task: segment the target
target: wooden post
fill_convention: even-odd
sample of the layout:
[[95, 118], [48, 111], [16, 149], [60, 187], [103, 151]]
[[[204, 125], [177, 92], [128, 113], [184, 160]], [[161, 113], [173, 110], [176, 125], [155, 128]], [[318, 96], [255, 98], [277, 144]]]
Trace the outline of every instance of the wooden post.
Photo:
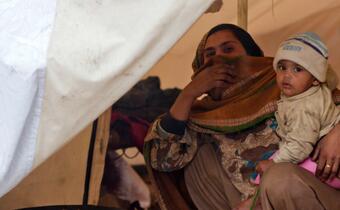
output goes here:
[[238, 26], [239, 26], [245, 30], [247, 30], [248, 16], [248, 0], [238, 0], [238, 17], [237, 22]]
[[90, 205], [97, 205], [99, 200], [101, 183], [104, 171], [105, 163], [106, 152], [109, 139], [110, 131], [111, 110], [110, 106], [104, 113], [99, 116], [97, 123], [96, 133], [94, 145], [91, 174], [89, 186], [88, 203]]

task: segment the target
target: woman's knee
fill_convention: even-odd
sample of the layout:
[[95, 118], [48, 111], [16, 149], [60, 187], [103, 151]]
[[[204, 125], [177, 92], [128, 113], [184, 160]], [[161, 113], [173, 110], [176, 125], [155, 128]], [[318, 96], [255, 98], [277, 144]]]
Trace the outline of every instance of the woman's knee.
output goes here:
[[293, 194], [295, 189], [296, 191], [296, 185], [300, 185], [299, 172], [300, 168], [296, 165], [291, 163], [279, 163], [275, 164], [271, 167], [265, 173], [261, 179], [261, 190], [266, 192], [270, 194], [270, 195], [274, 195], [278, 194], [279, 196], [282, 192], [289, 193], [291, 190]]
[[[322, 191], [321, 186], [328, 187], [321, 183], [315, 183], [319, 181], [311, 174], [311, 173], [300, 167], [296, 165], [289, 163], [281, 163], [279, 164], [275, 164], [270, 168], [266, 172], [261, 180], [260, 190], [261, 200], [264, 209], [323, 209], [323, 205], [319, 199], [323, 197], [325, 203], [327, 203], [331, 200], [326, 201], [325, 197], [319, 196], [326, 193], [330, 191], [323, 189]], [[339, 209], [338, 207], [333, 209]]]

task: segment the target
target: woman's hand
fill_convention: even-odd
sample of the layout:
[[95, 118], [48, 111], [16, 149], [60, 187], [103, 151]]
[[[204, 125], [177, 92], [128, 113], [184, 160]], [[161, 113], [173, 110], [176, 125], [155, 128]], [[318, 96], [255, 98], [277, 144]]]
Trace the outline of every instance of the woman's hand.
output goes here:
[[231, 83], [232, 85], [235, 81], [236, 73], [233, 65], [219, 63], [214, 65], [205, 67], [203, 71], [202, 69], [193, 79], [183, 90], [184, 94], [195, 99], [205, 93], [206, 93], [214, 88], [227, 88]]
[[317, 145], [313, 155], [313, 160], [317, 162], [317, 166], [316, 175], [323, 181], [334, 178], [336, 176], [340, 177], [340, 172], [339, 168], [340, 160], [340, 124], [339, 124], [333, 128], [326, 136], [321, 139]]
[[227, 88], [231, 84], [235, 82], [235, 78], [236, 74], [234, 70], [233, 66], [226, 64], [219, 63], [221, 64], [216, 64], [211, 66], [207, 66], [193, 78], [193, 79], [182, 91], [171, 108], [170, 113], [173, 118], [184, 121], [188, 119], [192, 104], [198, 97], [207, 92], [215, 88]]

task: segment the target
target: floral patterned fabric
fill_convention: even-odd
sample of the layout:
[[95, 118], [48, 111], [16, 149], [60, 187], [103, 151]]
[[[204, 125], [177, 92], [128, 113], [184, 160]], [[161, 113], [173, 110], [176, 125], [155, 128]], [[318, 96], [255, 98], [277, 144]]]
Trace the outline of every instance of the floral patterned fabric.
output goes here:
[[183, 136], [176, 135], [166, 132], [160, 125], [158, 119], [154, 124], [146, 139], [145, 152], [149, 155], [151, 167], [157, 170], [170, 172], [185, 167], [194, 157], [200, 145], [207, 143], [213, 144], [218, 158], [223, 168], [233, 184], [241, 193], [244, 199], [255, 193], [255, 186], [250, 181], [250, 177], [255, 171], [255, 166], [257, 161], [261, 160], [264, 153], [278, 149], [279, 139], [275, 133], [275, 129], [276, 121], [273, 119], [269, 119], [252, 129], [236, 134], [210, 134], [197, 132], [187, 128]]

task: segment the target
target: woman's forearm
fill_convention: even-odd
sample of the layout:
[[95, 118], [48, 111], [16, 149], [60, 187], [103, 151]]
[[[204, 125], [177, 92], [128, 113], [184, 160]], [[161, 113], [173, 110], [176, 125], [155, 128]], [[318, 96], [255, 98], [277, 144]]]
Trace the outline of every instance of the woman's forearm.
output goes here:
[[177, 120], [184, 121], [188, 120], [191, 108], [192, 105], [196, 98], [187, 92], [186, 89], [184, 89], [177, 98], [175, 102], [170, 109], [170, 113], [173, 118]]

